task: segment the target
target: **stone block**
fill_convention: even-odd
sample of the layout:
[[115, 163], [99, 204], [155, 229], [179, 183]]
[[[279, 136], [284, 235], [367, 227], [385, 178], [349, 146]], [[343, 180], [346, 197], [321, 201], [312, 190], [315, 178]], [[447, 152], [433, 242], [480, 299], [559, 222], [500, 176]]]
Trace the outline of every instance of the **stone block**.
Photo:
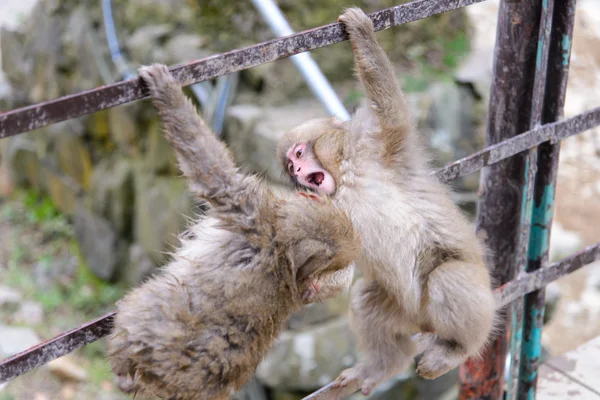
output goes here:
[[72, 178], [86, 191], [90, 188], [92, 173], [92, 162], [90, 153], [88, 148], [80, 137], [67, 131], [64, 131], [59, 134], [54, 135], [55, 145], [54, 149], [57, 163], [61, 171]]
[[258, 379], [268, 387], [275, 387], [282, 390], [293, 390], [310, 391], [315, 390], [331, 381], [344, 369], [353, 365], [356, 361], [355, 344], [354, 339], [350, 331], [347, 318], [343, 317], [298, 332], [284, 331], [257, 370], [256, 375]]
[[120, 236], [131, 239], [134, 202], [133, 175], [131, 163], [125, 158], [118, 158], [116, 159], [106, 159], [101, 161], [96, 167], [93, 172], [90, 196], [93, 210], [108, 220]]
[[124, 256], [123, 245], [120, 243], [116, 234], [107, 220], [91, 211], [82, 204], [78, 204], [74, 216], [75, 234], [80, 246], [82, 254], [87, 264], [94, 274], [105, 280], [111, 280], [115, 277], [118, 265], [123, 262]]
[[187, 184], [184, 179], [172, 177], [156, 177], [140, 171], [135, 177], [135, 199], [136, 205], [134, 213], [134, 238], [154, 262], [161, 264], [166, 260], [165, 250], [172, 250], [174, 245], [178, 245], [177, 235], [183, 230], [187, 223], [186, 216], [192, 216], [193, 205], [190, 195], [187, 190]]

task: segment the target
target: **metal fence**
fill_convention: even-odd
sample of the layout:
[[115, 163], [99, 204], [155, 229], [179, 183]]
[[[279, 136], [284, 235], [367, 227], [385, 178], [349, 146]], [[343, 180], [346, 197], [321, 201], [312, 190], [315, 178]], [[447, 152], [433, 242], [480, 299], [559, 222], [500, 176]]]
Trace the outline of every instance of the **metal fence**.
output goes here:
[[[485, 232], [486, 242], [494, 254], [489, 261], [500, 284], [495, 293], [501, 305], [510, 307], [503, 329], [481, 359], [469, 359], [460, 369], [460, 399], [494, 399], [507, 398], [534, 399], [541, 349], [541, 332], [544, 308], [544, 289], [547, 284], [600, 258], [600, 242], [554, 264], [548, 262], [549, 237], [552, 223], [556, 174], [558, 165], [559, 141], [600, 125], [600, 107], [568, 119], [562, 119], [570, 56], [576, 0], [502, 0], [499, 12], [494, 67], [494, 77], [489, 108], [485, 148], [434, 172], [443, 181], [450, 181], [482, 169], [477, 229]], [[173, 67], [171, 71], [184, 86], [300, 53], [347, 40], [340, 23], [335, 23]], [[49, 101], [0, 113], [0, 139], [147, 97], [139, 80], [135, 78]], [[109, 334], [115, 312], [111, 312], [0, 362], [0, 383], [5, 382]], [[370, 14], [376, 31], [382, 30], [480, 2], [485, 0], [416, 0]], [[328, 399], [329, 385], [311, 395], [307, 399]], [[505, 359], [510, 350], [512, 358], [508, 382], [504, 382]]]

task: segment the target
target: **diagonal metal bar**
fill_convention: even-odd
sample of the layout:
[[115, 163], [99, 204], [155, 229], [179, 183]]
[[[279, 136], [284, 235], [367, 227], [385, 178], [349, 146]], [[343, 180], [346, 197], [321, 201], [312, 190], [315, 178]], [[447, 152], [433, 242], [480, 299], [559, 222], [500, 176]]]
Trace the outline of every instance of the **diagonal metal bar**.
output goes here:
[[95, 341], [109, 334], [112, 328], [113, 318], [116, 313], [113, 311], [103, 316], [79, 326], [52, 339], [41, 343], [33, 347], [23, 351], [5, 360], [0, 363], [0, 384], [5, 382], [67, 354], [85, 345]]
[[528, 131], [494, 145], [489, 146], [468, 156], [449, 164], [433, 173], [442, 181], [448, 182], [475, 172], [485, 167], [496, 163], [545, 142], [556, 143], [564, 139], [600, 125], [600, 107], [599, 107], [562, 121], [548, 124]]
[[[171, 68], [173, 75], [185, 86], [200, 82], [307, 51], [348, 40], [341, 23], [333, 23], [291, 35], [179, 65]], [[33, 130], [47, 125], [112, 107], [144, 98], [147, 94], [139, 78], [135, 78], [45, 102], [0, 113], [0, 138], [6, 137]], [[373, 21], [375, 32], [481, 2], [486, 0], [416, 0], [411, 2], [382, 10], [369, 15]]]

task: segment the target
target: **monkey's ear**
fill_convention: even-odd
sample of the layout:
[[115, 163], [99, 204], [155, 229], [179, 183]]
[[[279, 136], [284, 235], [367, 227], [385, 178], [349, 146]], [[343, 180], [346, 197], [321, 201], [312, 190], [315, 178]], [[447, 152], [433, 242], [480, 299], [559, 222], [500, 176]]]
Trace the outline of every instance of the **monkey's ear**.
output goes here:
[[333, 258], [334, 254], [330, 246], [322, 241], [311, 239], [303, 239], [292, 248], [289, 257], [294, 269], [296, 273], [296, 278], [298, 281], [307, 279], [313, 275], [320, 272], [325, 272]]

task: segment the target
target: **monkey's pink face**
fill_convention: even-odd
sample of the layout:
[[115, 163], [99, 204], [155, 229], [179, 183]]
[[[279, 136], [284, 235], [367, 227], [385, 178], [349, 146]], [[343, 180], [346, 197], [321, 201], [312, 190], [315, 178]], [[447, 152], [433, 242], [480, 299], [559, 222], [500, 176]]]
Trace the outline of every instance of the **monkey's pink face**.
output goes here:
[[304, 143], [300, 143], [290, 147], [286, 154], [287, 162], [287, 173], [299, 184], [313, 190], [320, 194], [331, 195], [335, 192], [335, 183], [331, 174], [322, 167], [316, 158], [311, 148]]

